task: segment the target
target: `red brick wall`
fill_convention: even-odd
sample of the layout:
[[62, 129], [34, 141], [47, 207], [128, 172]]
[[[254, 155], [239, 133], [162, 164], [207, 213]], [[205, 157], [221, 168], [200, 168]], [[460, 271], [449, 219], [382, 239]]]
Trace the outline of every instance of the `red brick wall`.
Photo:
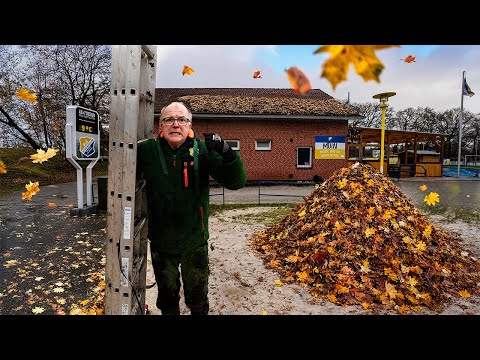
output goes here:
[[[348, 129], [348, 120], [266, 120], [236, 119], [222, 120], [194, 119], [193, 128], [202, 140], [204, 132], [216, 132], [225, 140], [240, 140], [240, 152], [247, 174], [247, 180], [313, 180], [314, 175], [319, 175], [325, 180], [336, 170], [347, 166], [347, 160], [316, 160], [314, 155], [315, 147], [315, 136], [324, 135], [346, 136]], [[296, 168], [296, 162], [297, 147], [312, 147], [312, 158], [313, 164], [312, 168]], [[271, 151], [261, 151], [255, 150], [255, 140], [271, 140]], [[158, 125], [156, 122], [154, 131], [155, 137], [158, 132]]]

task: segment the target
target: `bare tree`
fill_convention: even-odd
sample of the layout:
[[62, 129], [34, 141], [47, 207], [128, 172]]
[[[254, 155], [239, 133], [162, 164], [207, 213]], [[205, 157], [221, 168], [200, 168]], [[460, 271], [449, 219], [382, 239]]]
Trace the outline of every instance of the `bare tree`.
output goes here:
[[[65, 148], [65, 110], [67, 105], [79, 105], [99, 112], [101, 123], [108, 123], [111, 58], [111, 47], [102, 45], [25, 45], [16, 49], [16, 54], [25, 60], [18, 62], [15, 72], [22, 72], [22, 77], [18, 76], [11, 67], [1, 67], [8, 75], [11, 85], [8, 92], [0, 96], [0, 111], [4, 117], [4, 123], [17, 138], [26, 142], [34, 148], [44, 148], [53, 146], [61, 148]], [[14, 94], [20, 85], [29, 89], [37, 94], [37, 103], [28, 107], [20, 103]], [[14, 83], [11, 79], [19, 79]]]
[[394, 115], [393, 118], [393, 129], [407, 131], [412, 129], [414, 124], [416, 120], [417, 113], [412, 107], [406, 109], [397, 111]]
[[[364, 116], [364, 119], [354, 120], [349, 123], [350, 126], [355, 127], [360, 127], [381, 128], [381, 113], [380, 103], [366, 102], [368, 103], [354, 103], [350, 104], [351, 107], [358, 111], [359, 114]], [[388, 106], [385, 114], [386, 128], [389, 128], [394, 112], [393, 107]]]

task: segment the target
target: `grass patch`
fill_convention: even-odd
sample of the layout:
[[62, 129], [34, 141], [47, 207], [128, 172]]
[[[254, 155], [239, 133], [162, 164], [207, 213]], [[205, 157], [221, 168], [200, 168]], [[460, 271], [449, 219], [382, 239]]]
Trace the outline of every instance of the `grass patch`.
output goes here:
[[279, 222], [295, 208], [296, 204], [290, 203], [270, 203], [268, 204], [225, 204], [227, 205], [210, 204], [209, 214], [212, 215], [218, 214], [224, 211], [236, 209], [243, 209], [263, 207], [274, 207], [275, 209], [271, 211], [263, 211], [259, 213], [234, 216], [232, 217], [235, 221], [248, 224], [255, 223], [261, 223], [269, 226]]
[[454, 222], [458, 220], [461, 220], [468, 223], [480, 223], [480, 214], [479, 210], [471, 209], [458, 208], [454, 208], [443, 205], [430, 206], [426, 205], [421, 205], [420, 209], [424, 214], [429, 215], [440, 215], [445, 218], [446, 222]]
[[[5, 194], [20, 190], [24, 190], [25, 184], [38, 181], [40, 186], [68, 182], [72, 182], [77, 180], [76, 170], [70, 162], [66, 159], [64, 154], [57, 153], [54, 157], [42, 163], [33, 163], [29, 156], [38, 152], [31, 148], [0, 148], [0, 158], [4, 163], [7, 170], [7, 174], [0, 174], [0, 194]], [[93, 177], [100, 176], [108, 175], [108, 161], [98, 161], [93, 168], [92, 173]], [[79, 161], [80, 165], [85, 169], [90, 162], [88, 161]]]

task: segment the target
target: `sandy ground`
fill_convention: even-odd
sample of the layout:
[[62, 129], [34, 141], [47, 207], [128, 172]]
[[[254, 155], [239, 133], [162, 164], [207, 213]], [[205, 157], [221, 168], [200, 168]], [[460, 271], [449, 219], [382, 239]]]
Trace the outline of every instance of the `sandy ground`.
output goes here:
[[[303, 286], [293, 284], [275, 285], [275, 281], [280, 279], [274, 270], [266, 268], [262, 261], [248, 245], [248, 240], [253, 233], [265, 227], [261, 224], [253, 221], [246, 222], [237, 216], [246, 214], [271, 211], [272, 207], [256, 207], [247, 209], [225, 211], [210, 218], [210, 282], [209, 287], [210, 315], [304, 315], [310, 314], [319, 315], [369, 314], [359, 306], [342, 307], [323, 299], [314, 299]], [[480, 255], [479, 224], [469, 224], [464, 222], [446, 223], [441, 216], [430, 216], [431, 221], [452, 233], [460, 234], [465, 249], [478, 259]], [[446, 315], [480, 315], [480, 298], [470, 298], [465, 300], [460, 298], [453, 303], [447, 306], [441, 314]], [[152, 315], [161, 314], [155, 305], [157, 290], [156, 286], [147, 290], [147, 297], [146, 302]], [[147, 270], [147, 285], [154, 282], [153, 271], [149, 262]], [[181, 297], [181, 314], [189, 314], [189, 311]], [[429, 311], [422, 314], [434, 314]]]

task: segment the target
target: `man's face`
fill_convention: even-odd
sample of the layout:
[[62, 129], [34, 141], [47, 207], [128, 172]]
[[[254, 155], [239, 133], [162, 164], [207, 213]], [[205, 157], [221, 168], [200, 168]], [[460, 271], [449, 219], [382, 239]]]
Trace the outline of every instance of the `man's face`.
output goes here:
[[[188, 112], [186, 108], [178, 104], [174, 104], [167, 107], [164, 112], [163, 117], [160, 123], [160, 130], [164, 132], [164, 137], [171, 147], [175, 149], [182, 145], [187, 137], [188, 133], [191, 128], [192, 124], [188, 119]], [[177, 121], [188, 120], [186, 124], [182, 125]], [[168, 124], [165, 122], [169, 120], [175, 120], [172, 124]]]

